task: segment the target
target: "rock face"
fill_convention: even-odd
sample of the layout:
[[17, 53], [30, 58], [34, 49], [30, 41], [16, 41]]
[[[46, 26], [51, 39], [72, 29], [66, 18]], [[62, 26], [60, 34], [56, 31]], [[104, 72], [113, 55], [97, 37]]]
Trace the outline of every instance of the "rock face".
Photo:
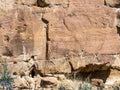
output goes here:
[[[6, 11], [5, 10], [2, 16], [1, 14], [1, 20], [0, 18], [1, 23], [1, 39], [2, 41], [1, 46], [6, 47], [7, 47], [6, 50], [5, 50], [1, 50], [1, 54], [5, 56], [8, 52], [12, 55], [17, 57], [17, 56], [25, 54], [33, 55], [37, 55], [38, 59], [43, 59], [60, 58], [73, 52], [76, 56], [77, 55], [82, 52], [84, 53], [85, 52], [91, 54], [114, 54], [119, 53], [119, 37], [115, 25], [115, 19], [116, 17], [115, 12], [112, 8], [106, 7], [104, 6], [104, 2], [102, 1], [93, 1], [95, 2], [87, 1], [74, 1], [76, 2], [66, 0], [61, 2], [62, 1], [51, 2], [53, 1], [40, 1], [32, 0], [28, 2], [24, 0], [21, 1], [17, 0], [19, 1], [14, 1], [14, 5], [13, 3], [14, 8]], [[38, 4], [42, 3], [43, 2], [49, 5], [49, 6], [42, 7], [38, 5], [39, 6], [35, 5]], [[5, 38], [6, 34], [8, 38], [9, 36], [9, 40], [5, 41], [7, 40], [2, 39], [2, 37]], [[8, 12], [10, 13], [5, 15], [4, 14]], [[31, 6], [26, 6], [26, 5], [30, 5]], [[6, 1], [6, 5], [8, 5], [7, 3]]]
[[[12, 72], [13, 76], [17, 76], [22, 83], [16, 83], [19, 88], [23, 87], [28, 88], [27, 83], [29, 84], [29, 78], [33, 84], [30, 84], [32, 89], [34, 90], [36, 81], [35, 80], [36, 76], [39, 75], [39, 79], [37, 85], [40, 89], [41, 82], [48, 82], [53, 85], [54, 83], [57, 87], [56, 79], [52, 81], [47, 80], [51, 77], [46, 77], [47, 74], [76, 74], [76, 76], [87, 77], [83, 74], [89, 75], [91, 72], [91, 80], [99, 80], [94, 82], [102, 81], [108, 84], [112, 77], [117, 76], [114, 72], [119, 72], [120, 66], [119, 62], [120, 58], [119, 56], [120, 52], [120, 9], [119, 11], [120, 1], [118, 0], [91, 0], [93, 1], [87, 0], [0, 0], [0, 58], [1, 62], [4, 57], [7, 57], [8, 69]], [[118, 78], [114, 81], [119, 80]], [[0, 65], [0, 70], [2, 69]], [[96, 73], [96, 75], [93, 74]]]

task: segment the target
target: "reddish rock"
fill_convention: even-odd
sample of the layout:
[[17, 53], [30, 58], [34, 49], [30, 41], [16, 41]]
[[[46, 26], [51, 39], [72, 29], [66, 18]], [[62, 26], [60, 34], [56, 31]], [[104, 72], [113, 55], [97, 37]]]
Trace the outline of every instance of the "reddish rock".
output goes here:
[[[2, 36], [7, 34], [8, 35], [10, 39], [7, 45], [8, 48], [11, 53], [16, 57], [22, 54], [37, 55], [38, 59], [42, 59], [59, 58], [63, 57], [71, 52], [75, 53], [77, 55], [82, 50], [85, 52], [95, 54], [112, 54], [119, 53], [120, 49], [119, 50], [120, 46], [117, 31], [114, 25], [114, 21], [116, 16], [114, 10], [108, 7], [104, 7], [104, 1], [99, 0], [101, 1], [96, 0], [92, 1], [92, 2], [88, 0], [86, 1], [83, 0], [79, 1], [80, 0], [72, 1], [65, 0], [59, 1], [61, 0], [53, 1], [55, 0], [50, 1], [48, 0], [43, 2], [48, 4], [51, 6], [44, 6], [47, 8], [39, 7], [38, 7], [34, 4], [38, 3], [36, 0], [30, 0], [29, 2], [25, 0], [16, 0], [18, 1], [13, 0], [11, 6], [15, 3], [19, 5], [14, 5], [15, 9], [10, 9], [9, 14], [10, 15], [4, 15], [5, 12], [1, 13], [1, 28], [0, 28], [2, 32], [1, 39], [1, 44], [0, 46], [4, 46], [4, 42], [2, 42]], [[33, 7], [29, 7], [24, 5], [24, 4], [29, 5], [33, 5]], [[65, 8], [64, 5], [68, 5]], [[39, 3], [42, 3], [40, 0]], [[56, 8], [59, 7], [61, 8]]]
[[[73, 52], [77, 54], [76, 52], [80, 52], [82, 50], [85, 52], [92, 54], [98, 53], [99, 54], [112, 54], [119, 53], [120, 51], [119, 37], [117, 33], [117, 31], [114, 25], [114, 21], [116, 16], [114, 10], [110, 8], [102, 6], [103, 2], [102, 1], [98, 2], [96, 0], [94, 3], [90, 1], [84, 2], [80, 1], [82, 2], [77, 1], [75, 2], [71, 1], [70, 5], [72, 6], [65, 10], [63, 9], [61, 15], [61, 9], [55, 9], [55, 12], [51, 14], [52, 13], [46, 13], [46, 15], [47, 16], [43, 17], [50, 21], [49, 32], [49, 37], [51, 41], [49, 43], [49, 52], [50, 58], [56, 57], [54, 58], [63, 57], [65, 56], [63, 55], [70, 53], [68, 52]], [[51, 15], [55, 17], [54, 19], [46, 17], [50, 15]], [[89, 9], [86, 7], [90, 7]], [[94, 4], [95, 2], [97, 3], [95, 4]], [[114, 40], [114, 44], [113, 42]]]
[[[7, 15], [2, 18], [1, 21], [1, 33], [2, 31], [1, 37], [5, 36], [3, 35], [8, 35], [10, 40], [9, 39], [8, 46], [11, 51], [13, 55], [14, 56], [18, 56], [23, 54], [36, 55], [40, 58], [38, 59], [45, 59], [46, 57], [46, 30], [44, 30], [44, 23], [40, 20], [33, 14], [32, 13], [29, 8], [25, 7], [18, 6], [17, 10], [13, 10], [9, 13], [8, 17]], [[4, 46], [4, 43], [2, 43], [0, 44]], [[3, 40], [2, 37], [1, 40]], [[42, 43], [39, 43], [40, 42]]]

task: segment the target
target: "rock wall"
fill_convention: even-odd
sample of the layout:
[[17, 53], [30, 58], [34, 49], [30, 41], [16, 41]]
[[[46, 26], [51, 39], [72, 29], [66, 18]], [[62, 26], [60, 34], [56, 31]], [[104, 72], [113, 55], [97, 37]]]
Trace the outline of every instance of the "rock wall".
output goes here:
[[[39, 79], [45, 81], [44, 79], [47, 74], [70, 74], [74, 73], [77, 77], [80, 73], [83, 77], [86, 76], [82, 73], [90, 74], [92, 79], [101, 79], [105, 83], [109, 85], [114, 84], [118, 80], [120, 80], [119, 75], [114, 73], [119, 72], [120, 68], [120, 12], [119, 8], [120, 4], [120, 0], [0, 0], [0, 58], [1, 62], [5, 58], [7, 58], [8, 66], [13, 75], [20, 79], [19, 76], [26, 78], [35, 80], [35, 76], [37, 77], [39, 74]], [[115, 77], [114, 82], [111, 83], [112, 77]], [[20, 88], [20, 85], [16, 86]], [[49, 76], [48, 78], [52, 81]], [[26, 85], [22, 87], [27, 87]], [[53, 81], [52, 83], [57, 82]], [[37, 86], [40, 87], [40, 85]]]

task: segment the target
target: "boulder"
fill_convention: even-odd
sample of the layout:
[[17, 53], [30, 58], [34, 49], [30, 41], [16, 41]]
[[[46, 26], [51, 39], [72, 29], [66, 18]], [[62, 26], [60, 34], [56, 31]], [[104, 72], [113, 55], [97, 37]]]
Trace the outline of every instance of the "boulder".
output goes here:
[[26, 78], [22, 78], [18, 76], [15, 80], [14, 78], [14, 87], [21, 88], [29, 88], [29, 86], [26, 80], [24, 79]]
[[48, 87], [57, 86], [58, 82], [57, 78], [53, 77], [45, 77], [41, 79], [41, 87]]

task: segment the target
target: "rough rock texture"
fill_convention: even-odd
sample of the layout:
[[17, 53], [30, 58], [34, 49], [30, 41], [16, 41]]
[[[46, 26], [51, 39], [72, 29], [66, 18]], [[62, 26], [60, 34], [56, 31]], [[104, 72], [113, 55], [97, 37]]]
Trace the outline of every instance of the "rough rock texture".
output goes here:
[[[47, 86], [51, 85], [56, 86], [60, 82], [54, 83], [60, 79], [53, 75], [53, 78], [57, 78], [53, 82], [48, 80], [50, 78], [48, 74], [59, 74], [66, 75], [71, 74], [70, 75], [74, 74], [78, 78], [86, 78], [88, 75], [95, 82], [102, 81], [108, 85], [112, 85], [115, 83], [116, 79], [120, 81], [120, 79], [116, 73], [117, 71], [119, 75], [120, 65], [120, 22], [120, 9], [119, 11], [120, 1], [118, 0], [0, 0], [0, 61], [7, 57], [8, 68], [11, 72], [20, 82], [19, 84], [16, 80], [15, 87], [22, 88], [29, 88], [28, 84], [30, 84], [30, 88], [34, 90], [36, 88], [41, 88], [41, 82], [44, 82]], [[115, 81], [111, 84], [111, 80]], [[0, 71], [2, 68], [0, 65]], [[115, 79], [111, 79], [113, 76]], [[65, 80], [60, 80], [61, 82]], [[45, 82], [49, 82], [48, 84]]]
[[120, 7], [119, 4], [120, 6], [120, 1], [118, 0], [105, 0], [105, 5], [107, 5], [113, 7], [119, 8]]

